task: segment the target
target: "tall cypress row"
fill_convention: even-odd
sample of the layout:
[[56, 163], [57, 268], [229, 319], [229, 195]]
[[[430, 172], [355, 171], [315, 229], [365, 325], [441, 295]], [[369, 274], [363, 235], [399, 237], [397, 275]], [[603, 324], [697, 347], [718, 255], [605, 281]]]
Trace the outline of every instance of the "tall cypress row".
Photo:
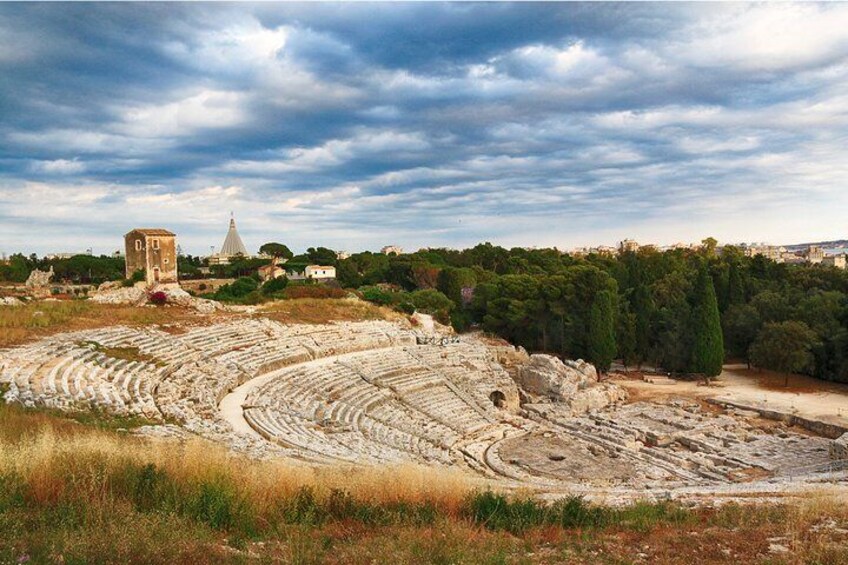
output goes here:
[[694, 290], [692, 317], [693, 345], [690, 371], [704, 375], [708, 378], [721, 374], [724, 355], [724, 347], [720, 316], [715, 289], [705, 261], [700, 267]]
[[635, 315], [635, 339], [636, 361], [640, 365], [649, 358], [650, 351], [651, 319], [653, 315], [654, 305], [648, 287], [644, 284], [640, 284], [634, 289], [633, 300], [633, 312]]
[[595, 294], [590, 313], [589, 324], [589, 340], [588, 347], [590, 360], [599, 372], [606, 373], [609, 369], [616, 352], [615, 322], [614, 297], [610, 291], [601, 291]]

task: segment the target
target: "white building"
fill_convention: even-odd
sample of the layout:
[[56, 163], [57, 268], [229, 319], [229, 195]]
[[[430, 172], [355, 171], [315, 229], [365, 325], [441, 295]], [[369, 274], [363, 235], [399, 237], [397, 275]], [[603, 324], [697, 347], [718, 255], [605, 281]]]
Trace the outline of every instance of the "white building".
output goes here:
[[394, 245], [390, 245], [382, 248], [381, 253], [385, 255], [395, 254], [396, 255], [403, 255], [403, 249], [399, 246]]
[[336, 278], [336, 269], [332, 266], [308, 265], [304, 271], [305, 278], [319, 280], [328, 280]]
[[307, 265], [303, 272], [289, 272], [286, 276], [290, 279], [288, 280], [299, 281], [310, 279], [318, 281], [325, 281], [334, 280], [336, 277], [336, 271], [334, 266]]

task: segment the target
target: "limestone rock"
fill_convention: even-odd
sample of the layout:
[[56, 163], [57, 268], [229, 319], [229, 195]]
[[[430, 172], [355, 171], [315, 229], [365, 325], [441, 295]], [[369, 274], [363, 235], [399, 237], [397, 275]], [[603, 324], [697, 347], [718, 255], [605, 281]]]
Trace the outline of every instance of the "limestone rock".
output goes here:
[[24, 302], [15, 297], [0, 297], [0, 306], [9, 306], [14, 307], [19, 306], [23, 306]]
[[628, 395], [625, 389], [611, 383], [601, 383], [594, 386], [578, 391], [574, 396], [567, 400], [567, 403], [570, 407], [573, 415], [580, 415], [605, 408], [611, 405], [620, 403], [627, 399]]
[[102, 292], [118, 289], [122, 287], [122, 281], [108, 281], [99, 285], [97, 291]]
[[99, 291], [89, 299], [100, 304], [123, 305], [139, 305], [144, 304], [147, 300], [147, 293], [141, 288], [134, 287], [122, 288], [124, 287], [113, 290]]
[[46, 286], [49, 284], [54, 274], [52, 264], [48, 271], [42, 271], [35, 269], [31, 272], [24, 285], [28, 288], [38, 288]]
[[549, 355], [539, 354], [530, 355], [529, 363], [518, 368], [517, 379], [519, 386], [527, 393], [547, 398], [556, 401], [566, 400], [572, 397], [581, 389], [598, 380], [593, 366], [583, 363], [580, 369], [565, 364], [557, 358]]
[[841, 437], [832, 441], [830, 447], [829, 451], [831, 459], [836, 460], [844, 460], [848, 459], [848, 433], [844, 433]]

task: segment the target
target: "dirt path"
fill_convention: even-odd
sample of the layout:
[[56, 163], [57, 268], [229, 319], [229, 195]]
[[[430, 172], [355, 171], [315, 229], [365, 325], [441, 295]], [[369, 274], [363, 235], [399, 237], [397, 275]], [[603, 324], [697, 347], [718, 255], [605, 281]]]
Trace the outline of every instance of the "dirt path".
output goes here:
[[634, 400], [660, 400], [673, 396], [693, 397], [702, 399], [711, 398], [731, 400], [746, 404], [756, 405], [809, 418], [840, 424], [848, 426], [848, 385], [819, 380], [797, 375], [790, 376], [789, 386], [784, 388], [784, 375], [750, 370], [744, 365], [726, 365], [722, 373], [713, 386], [707, 387], [695, 382], [679, 381], [673, 385], [657, 385], [630, 378], [616, 379], [616, 383], [626, 387]]

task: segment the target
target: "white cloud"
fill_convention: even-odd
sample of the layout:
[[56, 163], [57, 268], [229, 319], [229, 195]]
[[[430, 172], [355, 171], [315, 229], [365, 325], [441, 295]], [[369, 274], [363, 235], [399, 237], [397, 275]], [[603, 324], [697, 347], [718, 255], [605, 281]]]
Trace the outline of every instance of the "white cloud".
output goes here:
[[57, 160], [39, 161], [33, 162], [29, 168], [35, 172], [51, 174], [77, 174], [86, 170], [86, 165], [78, 160], [56, 159]]
[[666, 50], [669, 57], [682, 59], [697, 66], [725, 67], [729, 65], [742, 70], [755, 71], [777, 71], [836, 62], [848, 55], [848, 6], [843, 4], [791, 3], [769, 3], [753, 5], [727, 5], [730, 11], [723, 11], [713, 18], [695, 22], [683, 32], [692, 39], [671, 43]]
[[243, 108], [246, 96], [242, 93], [210, 90], [203, 90], [173, 102], [161, 104], [150, 104], [120, 110], [122, 123], [116, 128], [122, 133], [135, 137], [149, 138], [193, 135], [197, 130], [226, 128], [241, 125], [247, 120], [247, 114]]

